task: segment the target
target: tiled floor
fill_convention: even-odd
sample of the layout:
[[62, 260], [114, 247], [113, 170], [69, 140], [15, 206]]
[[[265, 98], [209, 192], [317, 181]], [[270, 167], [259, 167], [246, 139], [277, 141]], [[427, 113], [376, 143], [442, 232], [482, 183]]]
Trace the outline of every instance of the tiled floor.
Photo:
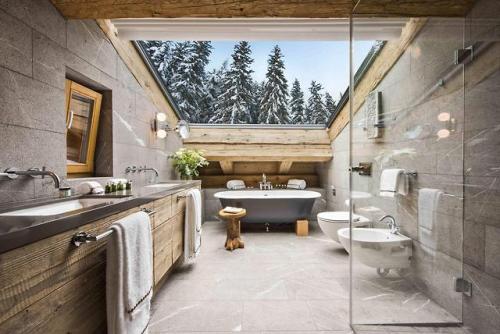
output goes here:
[[[272, 228], [272, 232], [266, 233], [260, 229], [244, 230], [245, 248], [230, 253], [223, 248], [225, 237], [225, 226], [218, 222], [208, 222], [203, 225], [203, 239], [202, 252], [194, 265], [181, 267], [173, 273], [153, 302], [153, 312], [150, 329], [150, 333], [224, 333], [229, 332], [252, 333], [332, 333], [341, 334], [352, 333], [348, 323], [349, 300], [348, 257], [342, 247], [325, 237], [315, 225], [311, 226], [310, 237], [297, 238], [290, 228]], [[359, 299], [354, 308], [356, 317], [368, 321], [379, 318], [389, 322], [429, 319], [433, 322], [445, 322], [453, 319], [447, 312], [420, 294], [398, 277], [383, 279], [377, 276], [374, 269], [367, 267], [358, 272], [360, 276], [354, 293]], [[358, 333], [405, 332], [425, 333], [425, 328], [391, 327], [370, 326], [359, 329]], [[427, 333], [457, 333], [455, 328], [439, 328], [429, 328]]]

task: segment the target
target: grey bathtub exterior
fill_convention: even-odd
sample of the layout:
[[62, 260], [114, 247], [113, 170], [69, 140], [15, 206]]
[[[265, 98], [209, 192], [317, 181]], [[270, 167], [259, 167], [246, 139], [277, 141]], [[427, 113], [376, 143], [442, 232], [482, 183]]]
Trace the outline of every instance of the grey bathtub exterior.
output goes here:
[[265, 198], [244, 198], [229, 198], [219, 197], [222, 207], [228, 206], [246, 208], [247, 214], [241, 221], [245, 223], [292, 223], [300, 219], [307, 219], [309, 218], [315, 202], [317, 198], [312, 197], [284, 198], [270, 196]]

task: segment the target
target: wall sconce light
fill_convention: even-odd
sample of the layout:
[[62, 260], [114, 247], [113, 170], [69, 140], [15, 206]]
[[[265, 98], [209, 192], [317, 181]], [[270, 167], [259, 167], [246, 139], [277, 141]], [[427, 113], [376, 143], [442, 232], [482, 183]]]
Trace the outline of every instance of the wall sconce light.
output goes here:
[[443, 139], [441, 138], [446, 138], [450, 136], [450, 134], [456, 131], [456, 119], [451, 117], [451, 114], [448, 112], [443, 112], [438, 115], [438, 121], [443, 122], [444, 124], [444, 128], [440, 129], [437, 133], [438, 138]]
[[152, 123], [152, 130], [156, 133], [157, 138], [162, 139], [166, 138], [169, 131], [175, 131], [183, 139], [189, 138], [190, 132], [189, 123], [184, 120], [179, 121], [174, 129], [170, 128], [166, 121], [167, 117], [165, 113], [157, 113], [155, 118]]

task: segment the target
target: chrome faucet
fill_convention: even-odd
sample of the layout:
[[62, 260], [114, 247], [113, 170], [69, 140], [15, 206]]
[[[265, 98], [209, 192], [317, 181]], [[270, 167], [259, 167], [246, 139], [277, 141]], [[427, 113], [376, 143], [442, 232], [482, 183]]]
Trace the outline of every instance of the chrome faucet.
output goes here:
[[390, 233], [394, 234], [398, 234], [400, 230], [400, 228], [395, 219], [392, 215], [386, 215], [379, 219], [379, 221], [380, 223], [386, 220], [389, 220], [388, 224], [390, 229]]
[[159, 173], [157, 169], [152, 167], [148, 167], [144, 166], [144, 167], [139, 166], [137, 169], [138, 172], [145, 171], [153, 171], [155, 174], [157, 178], [159, 175]]
[[43, 179], [45, 176], [49, 176], [53, 179], [55, 188], [58, 189], [60, 188], [60, 177], [54, 172], [47, 170], [46, 170], [45, 166], [41, 168], [43, 169], [35, 168], [31, 168], [25, 171], [21, 171], [16, 169], [12, 167], [7, 169], [4, 171], [10, 179], [15, 179], [19, 176], [31, 176], [33, 177], [38, 176], [42, 176]]

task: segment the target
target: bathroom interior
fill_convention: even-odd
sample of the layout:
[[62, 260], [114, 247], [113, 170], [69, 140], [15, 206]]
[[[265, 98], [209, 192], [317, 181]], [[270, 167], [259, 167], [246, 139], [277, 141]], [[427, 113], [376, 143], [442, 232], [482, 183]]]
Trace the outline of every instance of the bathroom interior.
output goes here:
[[[0, 298], [0, 333], [361, 333], [435, 333], [500, 334], [500, 185], [497, 179], [500, 168], [500, 6], [499, 0], [413, 1], [371, 0], [345, 1], [200, 1], [166, 1], [0, 0]], [[183, 110], [185, 97], [169, 90], [144, 41], [344, 41], [346, 53], [327, 56], [344, 60], [343, 72], [332, 74], [348, 83], [326, 120], [317, 124], [227, 124], [208, 120], [195, 122]], [[190, 151], [202, 162], [186, 177], [175, 156]], [[314, 71], [305, 59], [302, 71]]]

